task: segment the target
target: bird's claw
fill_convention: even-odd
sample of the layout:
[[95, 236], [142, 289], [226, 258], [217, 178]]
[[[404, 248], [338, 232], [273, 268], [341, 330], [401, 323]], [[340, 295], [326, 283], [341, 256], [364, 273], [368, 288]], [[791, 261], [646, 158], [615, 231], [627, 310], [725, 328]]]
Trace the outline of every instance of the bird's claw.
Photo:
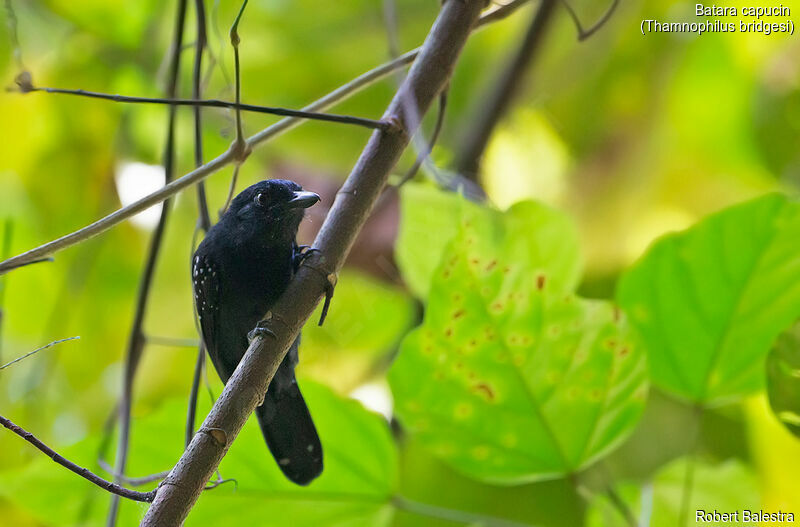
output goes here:
[[326, 276], [325, 297], [322, 310], [318, 324], [318, 326], [322, 326], [327, 316], [328, 311], [334, 293], [335, 287], [337, 280], [337, 276], [335, 273], [331, 273]]
[[[326, 273], [321, 269], [307, 263], [306, 265], [325, 277], [326, 282], [325, 287], [325, 298], [318, 325], [322, 326], [326, 318], [337, 281], [337, 275], [334, 273]], [[311, 255], [320, 253], [320, 250], [306, 245], [298, 245], [294, 258], [295, 269], [299, 269]]]
[[248, 341], [250, 342], [258, 337], [268, 337], [277, 338], [275, 333], [267, 326], [267, 320], [262, 320], [258, 322], [256, 327], [247, 334]]

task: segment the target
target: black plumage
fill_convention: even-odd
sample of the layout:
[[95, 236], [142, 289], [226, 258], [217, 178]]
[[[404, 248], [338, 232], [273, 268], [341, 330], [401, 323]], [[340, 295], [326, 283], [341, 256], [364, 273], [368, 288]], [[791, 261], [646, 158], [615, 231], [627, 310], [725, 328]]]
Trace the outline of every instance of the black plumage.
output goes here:
[[[236, 197], [218, 223], [210, 229], [192, 257], [192, 271], [195, 303], [204, 341], [210, 357], [223, 382], [227, 382], [248, 347], [248, 334], [258, 323], [286, 288], [302, 257], [296, 241], [296, 234], [306, 208], [320, 200], [316, 194], [304, 191], [294, 182], [282, 180], [267, 180], [248, 187]], [[256, 415], [269, 448], [286, 477], [297, 484], [306, 485], [322, 472], [322, 448], [313, 422], [296, 380], [294, 370], [298, 360], [299, 336], [279, 367], [268, 389], [263, 404], [256, 409]]]

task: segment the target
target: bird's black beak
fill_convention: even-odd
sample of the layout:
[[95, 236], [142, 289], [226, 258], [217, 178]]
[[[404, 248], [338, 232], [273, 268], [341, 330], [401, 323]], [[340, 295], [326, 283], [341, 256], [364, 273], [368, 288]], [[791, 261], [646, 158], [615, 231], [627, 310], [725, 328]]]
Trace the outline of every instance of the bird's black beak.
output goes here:
[[304, 209], [310, 207], [320, 201], [320, 196], [314, 192], [306, 191], [294, 191], [292, 199], [288, 203], [290, 208], [294, 209], [297, 208], [302, 208]]

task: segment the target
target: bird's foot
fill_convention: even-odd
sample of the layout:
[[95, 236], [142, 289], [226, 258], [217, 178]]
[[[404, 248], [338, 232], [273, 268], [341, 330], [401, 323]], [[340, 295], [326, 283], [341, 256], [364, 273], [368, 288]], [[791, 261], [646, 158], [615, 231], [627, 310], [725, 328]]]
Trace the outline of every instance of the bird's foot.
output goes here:
[[250, 331], [247, 335], [248, 341], [252, 342], [255, 338], [260, 337], [268, 337], [277, 338], [274, 332], [267, 326], [268, 322], [267, 320], [260, 320], [254, 329]]
[[319, 253], [319, 249], [314, 248], [308, 245], [298, 245], [294, 256], [293, 257], [293, 263], [295, 271], [303, 264], [308, 257], [315, 253]]

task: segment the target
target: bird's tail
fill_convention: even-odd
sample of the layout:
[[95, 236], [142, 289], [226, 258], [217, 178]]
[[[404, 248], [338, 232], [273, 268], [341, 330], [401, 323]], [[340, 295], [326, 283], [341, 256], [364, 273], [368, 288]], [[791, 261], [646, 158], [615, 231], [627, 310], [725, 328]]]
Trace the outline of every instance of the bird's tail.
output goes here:
[[322, 448], [315, 426], [292, 371], [290, 382], [272, 383], [266, 394], [264, 402], [255, 412], [268, 446], [283, 473], [291, 481], [300, 485], [307, 485], [321, 473], [323, 468]]

